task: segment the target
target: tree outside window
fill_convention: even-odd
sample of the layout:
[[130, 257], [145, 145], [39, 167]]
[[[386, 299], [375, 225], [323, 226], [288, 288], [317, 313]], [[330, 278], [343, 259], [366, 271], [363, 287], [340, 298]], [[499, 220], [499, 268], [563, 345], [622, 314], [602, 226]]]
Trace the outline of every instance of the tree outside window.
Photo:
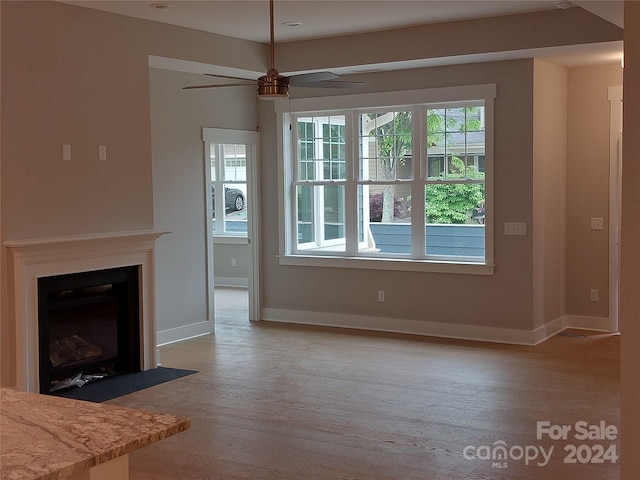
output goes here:
[[478, 224], [484, 217], [484, 200], [485, 196], [484, 173], [485, 135], [483, 122], [484, 114], [484, 107], [479, 106], [433, 109], [427, 110], [427, 173], [428, 183], [425, 189], [426, 224]]

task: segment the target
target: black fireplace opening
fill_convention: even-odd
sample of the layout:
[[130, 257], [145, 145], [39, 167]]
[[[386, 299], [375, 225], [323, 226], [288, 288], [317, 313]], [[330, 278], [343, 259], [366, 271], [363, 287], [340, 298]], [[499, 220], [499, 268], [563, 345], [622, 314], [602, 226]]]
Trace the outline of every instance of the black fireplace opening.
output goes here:
[[38, 278], [39, 378], [40, 392], [45, 394], [123, 373], [140, 372], [140, 333], [139, 266], [129, 266], [102, 270]]

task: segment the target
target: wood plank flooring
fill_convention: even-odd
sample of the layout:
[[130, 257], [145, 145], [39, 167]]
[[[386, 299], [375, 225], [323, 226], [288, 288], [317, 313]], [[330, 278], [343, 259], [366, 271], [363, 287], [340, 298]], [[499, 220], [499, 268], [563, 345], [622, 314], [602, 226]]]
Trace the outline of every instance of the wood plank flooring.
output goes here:
[[[133, 480], [244, 479], [483, 480], [603, 480], [620, 478], [618, 463], [564, 463], [569, 443], [580, 449], [579, 461], [593, 459], [599, 445], [619, 451], [619, 440], [575, 440], [575, 422], [584, 421], [593, 426], [602, 421], [619, 429], [619, 336], [576, 331], [577, 336], [556, 336], [536, 348], [388, 335], [266, 323], [248, 324], [245, 291], [231, 289], [215, 293], [220, 315], [216, 334], [161, 348], [161, 359], [164, 366], [197, 369], [199, 373], [113, 400], [108, 403], [191, 417], [191, 430], [134, 452], [130, 459]], [[510, 452], [504, 461], [464, 458], [465, 447], [499, 446], [504, 444]], [[573, 427], [566, 440], [536, 439], [537, 420]], [[553, 450], [547, 465], [541, 466], [540, 447]], [[528, 448], [531, 456], [535, 447], [539, 457], [528, 462], [518, 454]], [[484, 453], [474, 447], [466, 453]]]

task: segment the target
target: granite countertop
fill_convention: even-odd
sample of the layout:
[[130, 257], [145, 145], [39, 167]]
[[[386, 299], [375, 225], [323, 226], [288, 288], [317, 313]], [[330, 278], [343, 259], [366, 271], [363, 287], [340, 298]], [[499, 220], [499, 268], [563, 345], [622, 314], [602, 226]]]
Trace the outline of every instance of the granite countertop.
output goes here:
[[45, 480], [63, 478], [126, 454], [162, 439], [186, 430], [190, 427], [189, 419], [168, 414], [153, 413], [110, 405], [74, 400], [52, 396], [21, 392], [9, 389], [0, 389], [0, 480]]

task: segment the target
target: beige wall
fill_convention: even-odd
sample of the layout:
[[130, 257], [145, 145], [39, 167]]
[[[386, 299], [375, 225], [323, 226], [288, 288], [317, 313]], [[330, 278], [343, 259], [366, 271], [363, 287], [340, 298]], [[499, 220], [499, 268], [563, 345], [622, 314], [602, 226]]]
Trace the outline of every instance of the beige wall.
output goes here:
[[[2, 240], [154, 227], [150, 109], [147, 58], [150, 54], [260, 71], [266, 68], [266, 49], [253, 43], [89, 10], [53, 2], [0, 2], [2, 25], [1, 35], [2, 83], [2, 175], [0, 190]], [[366, 76], [368, 90], [376, 91], [493, 81], [498, 83], [496, 138], [496, 276], [490, 277], [349, 271], [278, 266], [276, 257], [278, 236], [276, 222], [264, 222], [263, 264], [265, 306], [507, 326], [532, 329], [533, 240], [500, 236], [500, 225], [506, 221], [533, 222], [532, 152], [533, 142], [532, 88], [533, 63], [526, 61], [429, 69]], [[640, 475], [640, 409], [640, 348], [640, 297], [638, 277], [640, 266], [640, 135], [640, 90], [628, 87], [625, 93], [625, 132], [625, 144], [621, 289], [622, 371], [622, 480], [636, 480]], [[589, 152], [574, 156], [573, 148], [586, 144], [583, 133], [594, 126], [591, 122], [573, 132], [571, 124], [594, 117], [592, 111], [607, 108], [591, 83], [591, 74], [602, 87], [621, 74], [607, 67], [603, 70], [569, 71], [569, 150], [567, 170], [567, 312], [600, 316], [605, 303], [585, 305], [581, 278], [603, 279], [601, 271], [580, 274], [578, 262], [591, 263], [572, 252], [581, 250], [602, 262], [602, 244], [594, 255], [590, 238], [578, 216], [591, 217], [604, 204], [602, 198], [584, 211], [580, 201], [603, 188], [591, 182], [603, 177], [601, 156], [588, 162], [599, 174], [581, 181], [579, 162], [602, 144], [594, 141]], [[433, 40], [434, 27], [379, 36], [369, 35], [347, 40], [320, 40], [279, 46], [284, 71], [346, 64], [439, 57], [459, 53], [474, 53], [471, 44], [454, 46]], [[260, 103], [259, 122], [264, 131], [262, 146], [263, 218], [273, 218], [266, 205], [277, 202], [274, 116], [269, 103]], [[495, 20], [480, 22], [492, 25], [492, 30], [472, 37], [483, 40], [480, 52], [508, 49], [505, 42], [519, 47], [543, 46], [529, 39], [538, 31], [551, 45], [555, 36], [539, 24], [506, 23], [504, 29], [495, 29]], [[626, 85], [640, 86], [640, 3], [626, 2]], [[12, 383], [13, 325], [7, 309], [7, 267], [3, 249], [2, 266], [2, 385]], [[570, 16], [567, 21], [579, 28], [560, 28], [556, 36], [582, 35], [584, 42], [620, 38], [620, 31], [589, 18], [590, 29]], [[60, 159], [60, 144], [72, 143], [73, 160], [65, 165]], [[109, 161], [102, 165], [95, 162], [96, 145], [108, 146]], [[389, 301], [382, 305], [375, 302], [375, 290], [386, 288]], [[573, 105], [590, 109], [582, 115]], [[415, 42], [416, 33], [426, 40]], [[307, 52], [322, 49], [318, 56]]]
[[[276, 222], [263, 222], [263, 243], [265, 255], [263, 268], [264, 307], [269, 309], [296, 310], [399, 319], [527, 330], [532, 330], [532, 235], [524, 237], [504, 236], [499, 232], [504, 222], [525, 222], [531, 226], [533, 216], [532, 171], [533, 114], [532, 110], [533, 60], [515, 61], [410, 70], [393, 73], [382, 73], [358, 76], [366, 82], [362, 92], [398, 90], [489, 83], [496, 83], [498, 93], [495, 102], [495, 217], [496, 221], [495, 258], [495, 275], [488, 276], [281, 266], [272, 252], [278, 251], [278, 226]], [[270, 104], [261, 105], [263, 132], [262, 155], [264, 168], [261, 173], [263, 197], [263, 218], [268, 218], [269, 212], [265, 207], [278, 201], [277, 171], [272, 167], [275, 135]], [[386, 300], [383, 304], [376, 301], [377, 290], [386, 290]]]
[[[115, 27], [108, 22], [91, 22], [81, 32], [69, 8], [27, 2], [2, 4], [2, 70], [13, 75], [3, 75], [2, 97], [3, 133], [2, 151], [3, 163], [3, 193], [8, 199], [2, 217], [4, 238], [15, 239], [152, 228], [153, 218], [150, 149], [148, 74], [145, 59], [139, 49], [128, 55], [123, 55], [125, 45], [107, 33]], [[61, 158], [62, 143], [71, 145], [72, 160], [64, 163]], [[97, 145], [107, 145], [108, 162], [98, 162]], [[94, 68], [92, 64], [97, 57], [103, 68]]]
[[334, 68], [352, 65], [365, 65], [383, 62], [408, 62], [404, 68], [411, 68], [411, 61], [429, 59], [436, 65], [441, 58], [460, 56], [461, 61], [470, 62], [464, 56], [477, 55], [475, 62], [484, 54], [491, 52], [504, 52], [556, 46], [622, 40], [622, 32], [620, 28], [580, 8], [550, 10], [529, 14], [511, 15], [454, 22], [433, 24], [341, 37], [325, 38], [296, 42], [288, 42], [277, 45], [276, 56], [281, 71], [299, 71], [316, 68]]
[[[250, 246], [247, 244], [230, 244], [218, 243], [214, 245], [214, 269], [216, 280], [216, 285], [225, 286], [247, 286], [250, 266], [251, 254]], [[231, 263], [232, 259], [235, 259], [235, 267]]]
[[536, 59], [534, 65], [534, 96], [533, 187], [534, 209], [532, 234], [534, 243], [533, 252], [533, 302], [534, 316], [533, 327], [538, 328], [565, 315], [565, 204], [567, 150], [567, 69]]
[[[53, 2], [2, 2], [2, 117], [3, 195], [12, 201], [4, 206], [2, 218], [4, 239], [13, 239], [149, 228], [153, 226], [148, 55], [176, 56], [197, 61], [262, 70], [264, 61], [262, 45]], [[64, 142], [72, 145], [72, 161], [61, 161], [61, 146]], [[106, 145], [109, 159], [106, 163], [97, 161], [97, 145]], [[204, 43], [209, 43], [212, 48], [202, 49]]]
[[[567, 136], [567, 101], [568, 83], [566, 70], [543, 62], [536, 62], [535, 77], [533, 63], [500, 63], [408, 70], [400, 72], [356, 75], [355, 79], [365, 81], [364, 92], [374, 92], [491, 82], [498, 83], [495, 174], [495, 276], [486, 278], [463, 275], [444, 275], [400, 272], [348, 271], [331, 269], [280, 266], [275, 258], [265, 258], [265, 309], [295, 310], [405, 319], [531, 330], [566, 315], [565, 225]], [[621, 39], [620, 29], [580, 9], [550, 11], [530, 16], [517, 16], [407, 28], [402, 30], [281, 44], [276, 52], [283, 70], [297, 71], [309, 68], [312, 58], [315, 67], [333, 68], [349, 64], [367, 65], [381, 60], [403, 62], [408, 66], [417, 58], [429, 58], [434, 64], [441, 57], [546, 46]], [[526, 222], [529, 228], [527, 237], [505, 237], [502, 232], [504, 222]], [[275, 171], [263, 171], [265, 201], [275, 201], [277, 189]], [[276, 226], [265, 225], [265, 251], [277, 249]], [[295, 96], [338, 95], [342, 92], [296, 91]], [[374, 301], [377, 289], [387, 290], [387, 300], [383, 305]], [[264, 144], [263, 157], [274, 147], [268, 140], [275, 131], [269, 131]], [[308, 285], [319, 286], [320, 296], [307, 289]], [[269, 112], [263, 112], [262, 124], [268, 120]], [[534, 95], [537, 99], [535, 115], [533, 109]], [[588, 104], [592, 98], [584, 96], [583, 101]], [[555, 175], [560, 164], [560, 176]]]
[[[157, 280], [157, 305], [156, 326], [161, 342], [171, 341], [213, 331], [213, 319], [208, 309], [209, 283], [209, 264], [205, 261], [207, 251], [206, 206], [211, 200], [210, 187], [205, 184], [205, 165], [202, 127], [253, 131], [257, 122], [257, 110], [255, 92], [250, 88], [230, 88], [182, 91], [183, 86], [204, 83], [200, 75], [156, 69], [149, 69], [151, 111], [154, 223], [156, 228], [170, 230], [172, 234], [164, 236], [158, 241], [156, 254]], [[224, 248], [220, 249], [214, 248], [214, 259], [221, 258], [219, 263], [223, 265]], [[245, 252], [242, 259], [249, 257]]]
[[[567, 313], [574, 315], [609, 318], [608, 292], [609, 286], [609, 240], [609, 116], [608, 87], [622, 85], [622, 69], [619, 63], [602, 66], [569, 69], [568, 177], [567, 186], [567, 291], [566, 295]], [[605, 219], [604, 230], [590, 230], [590, 217], [599, 217]], [[598, 289], [600, 302], [590, 302], [590, 289]]]
[[[2, 74], [1, 111], [2, 133], [2, 240], [147, 229], [154, 227], [154, 200], [152, 167], [148, 54], [157, 55], [260, 71], [265, 68], [266, 50], [261, 44], [111, 14], [54, 2], [1, 2], [2, 15], [1, 46]], [[13, 384], [14, 326], [7, 298], [9, 288], [6, 252], [2, 249], [2, 385]], [[61, 144], [71, 144], [72, 160], [67, 162], [61, 160]], [[97, 145], [107, 146], [108, 162], [98, 162]]]
[[[149, 54], [264, 72], [267, 56], [263, 45], [52, 2], [2, 2], [2, 240], [172, 226], [166, 217], [175, 194], [171, 189], [194, 180], [179, 179], [174, 184], [168, 180], [179, 172], [176, 153], [165, 177], [152, 159], [152, 145], [166, 153], [171, 145], [154, 143], [149, 113], [164, 115], [162, 102], [156, 110], [150, 99], [148, 60]], [[523, 222], [534, 226], [534, 115], [533, 111], [534, 61], [526, 60], [417, 69], [360, 76], [367, 82], [363, 91], [374, 92], [496, 82], [495, 229], [496, 272], [494, 276], [448, 275], [279, 266], [277, 261], [278, 229], [276, 221], [263, 221], [263, 296], [265, 308], [335, 313], [526, 330], [534, 329], [534, 244], [532, 235], [513, 237], [502, 236], [503, 222]], [[428, 26], [385, 33], [280, 45], [277, 52], [283, 71], [353, 63], [414, 60], [557, 44], [620, 39], [620, 30], [577, 8], [514, 19], [485, 19], [453, 26], [474, 34], [461, 34], [453, 40], [437, 41], [442, 26]], [[278, 196], [274, 117], [271, 104], [260, 102], [259, 124], [262, 132], [261, 218], [272, 219]], [[2, 379], [6, 383], [13, 353], [13, 327], [5, 300], [2, 304]], [[212, 126], [229, 127], [225, 120], [236, 118], [241, 126], [249, 123], [249, 117], [230, 117], [220, 109], [212, 114]], [[544, 295], [553, 300], [540, 318], [551, 318], [558, 309], [557, 289], [550, 283]], [[173, 247], [158, 272], [164, 281], [178, 261]], [[60, 144], [70, 142], [74, 159], [68, 163], [60, 161]], [[106, 144], [110, 160], [103, 164], [96, 161], [97, 145]], [[541, 18], [550, 19], [557, 28], [540, 31]], [[7, 298], [7, 271], [3, 256], [3, 298]], [[374, 301], [379, 288], [387, 291], [386, 303]], [[175, 223], [181, 235], [191, 224]], [[409, 33], [431, 40], [418, 43]], [[181, 197], [188, 205], [195, 199]], [[166, 98], [168, 104], [180, 98]], [[552, 266], [547, 259], [545, 273]]]
[[640, 363], [640, 259], [640, 179], [640, 91], [637, 87], [640, 83], [640, 2], [628, 1], [625, 4], [625, 25], [624, 114], [622, 219], [621, 257], [620, 312], [621, 346], [621, 460], [621, 480], [634, 480], [640, 478], [640, 456], [638, 452], [640, 445], [640, 383], [639, 379]]

